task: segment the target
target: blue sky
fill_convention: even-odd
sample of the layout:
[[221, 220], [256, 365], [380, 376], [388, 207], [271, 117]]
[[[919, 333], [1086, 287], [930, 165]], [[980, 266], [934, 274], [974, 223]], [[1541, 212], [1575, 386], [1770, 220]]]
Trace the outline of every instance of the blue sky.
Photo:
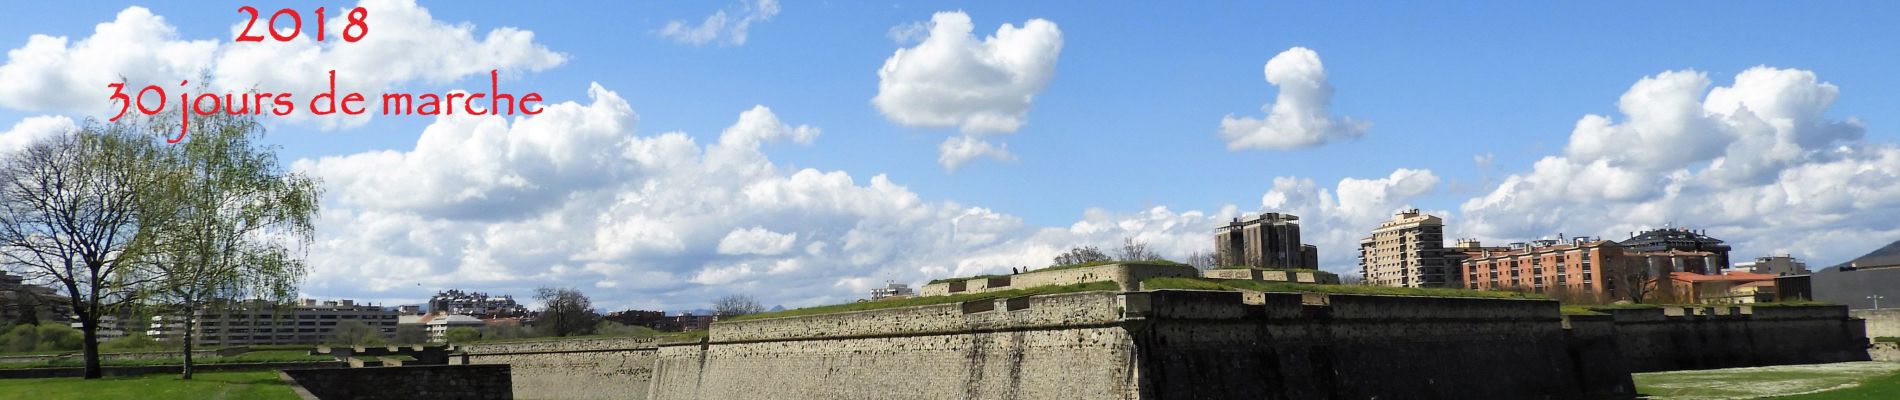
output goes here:
[[[1021, 220], [991, 247], [915, 251], [962, 259], [967, 251], [1012, 259], [1047, 258], [1044, 240], [1109, 243], [1115, 236], [1138, 236], [1138, 228], [1051, 238], [1041, 227], [1071, 229], [1100, 208], [1110, 221], [1165, 206], [1170, 212], [1260, 212], [1278, 176], [1309, 180], [1335, 194], [1342, 179], [1382, 179], [1398, 169], [1428, 170], [1437, 177], [1425, 192], [1394, 195], [1392, 205], [1443, 211], [1453, 223], [1452, 234], [1489, 240], [1524, 240], [1527, 232], [1616, 236], [1663, 222], [1718, 227], [1748, 256], [1787, 251], [1829, 265], [1898, 238], [1895, 227], [1832, 222], [1797, 229], [1733, 219], [1591, 214], [1589, 206], [1550, 223], [1459, 228], [1464, 214], [1492, 215], [1493, 222], [1527, 209], [1462, 209], [1514, 175], [1530, 176], [1534, 162], [1564, 153], [1580, 117], [1593, 113], [1624, 122], [1617, 99], [1643, 78], [1686, 68], [1704, 73], [1714, 87], [1732, 85], [1737, 74], [1758, 65], [1809, 72], [1839, 89], [1823, 120], [1858, 119], [1865, 129], [1858, 139], [1809, 148], [1804, 162], [1823, 162], [1830, 146], [1888, 146], [1896, 140], [1892, 3], [1578, 2], [1549, 4], [1176, 3], [1089, 8], [1061, 2], [781, 3], [779, 12], [751, 25], [744, 43], [683, 43], [660, 34], [670, 20], [696, 24], [719, 10], [736, 17], [755, 5], [740, 2], [583, 3], [529, 9], [507, 2], [422, 3], [437, 22], [471, 24], [477, 38], [499, 26], [532, 31], [534, 42], [567, 58], [539, 72], [519, 71], [502, 83], [505, 90], [538, 91], [551, 100], [587, 103], [590, 82], [622, 97], [639, 119], [629, 135], [688, 134], [703, 146], [716, 142], [739, 113], [760, 104], [791, 126], [806, 124], [823, 130], [809, 145], [769, 142], [760, 149], [783, 175], [806, 168], [848, 174], [857, 186], [882, 173], [926, 203], [980, 208]], [[892, 28], [929, 20], [938, 11], [963, 11], [979, 40], [1010, 24], [1044, 18], [1060, 28], [1061, 51], [1046, 87], [1036, 92], [1024, 126], [1012, 133], [983, 136], [1007, 145], [1015, 160], [978, 159], [951, 172], [938, 162], [938, 143], [958, 134], [957, 128], [905, 126], [871, 104], [880, 93], [878, 69], [897, 50], [917, 44], [896, 41]], [[1219, 134], [1222, 116], [1260, 117], [1262, 106], [1275, 101], [1276, 87], [1261, 79], [1267, 60], [1293, 47], [1311, 48], [1324, 63], [1325, 79], [1334, 89], [1329, 112], [1371, 124], [1362, 137], [1289, 150], [1229, 150]], [[837, 283], [819, 295], [759, 290], [766, 277], [626, 289], [609, 302], [617, 306], [690, 307], [697, 297], [751, 290], [773, 303], [797, 304], [846, 300], [864, 283], [850, 279], [917, 281], [942, 273], [1006, 269], [969, 254], [965, 262], [850, 257], [860, 267], [814, 272], [804, 278]], [[415, 148], [428, 117], [376, 117], [357, 127], [322, 129], [317, 123], [282, 122], [272, 128], [286, 161]], [[30, 2], [10, 6], [0, 47], [21, 48], [31, 35], [69, 36], [74, 42], [133, 4]], [[181, 38], [227, 45], [239, 3], [159, 3], [142, 5], [177, 29]], [[572, 285], [664, 270], [679, 281], [733, 261], [688, 253], [621, 261], [624, 267], [601, 275], [537, 274], [533, 282]], [[330, 286], [343, 278], [318, 271], [310, 294], [405, 301], [427, 294]], [[1155, 240], [1182, 254], [1213, 228], [1203, 216], [1197, 226], [1162, 229]], [[1888, 196], [1866, 196], [1818, 219], [1853, 220], [1889, 209]], [[1345, 234], [1368, 230], [1363, 209], [1355, 217], [1309, 218], [1307, 228]], [[395, 81], [400, 90], [441, 91], [483, 85], [485, 76], [464, 76], [446, 83]], [[437, 255], [426, 270], [448, 274], [470, 267], [458, 254]], [[18, 120], [62, 111], [0, 107], [0, 129]], [[1351, 270], [1350, 249], [1332, 242], [1328, 269]], [[1631, 210], [1694, 205], [1683, 200], [1629, 199]], [[859, 220], [782, 221], [786, 224], [866, 225]], [[525, 293], [520, 285], [484, 281], [469, 284]], [[1856, 240], [1822, 246], [1808, 237], [1852, 236]], [[377, 208], [352, 202], [330, 207], [359, 213]], [[795, 241], [800, 245], [833, 230], [815, 229]], [[1707, 160], [1679, 167], [1692, 173], [1707, 168]], [[300, 9], [346, 3], [300, 3]], [[1492, 155], [1488, 168], [1474, 156]]]

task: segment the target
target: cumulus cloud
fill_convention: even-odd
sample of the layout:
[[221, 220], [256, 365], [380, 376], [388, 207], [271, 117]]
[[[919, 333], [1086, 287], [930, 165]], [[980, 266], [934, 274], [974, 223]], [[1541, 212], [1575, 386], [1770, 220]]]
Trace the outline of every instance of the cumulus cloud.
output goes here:
[[1900, 159], [1894, 144], [1862, 142], [1865, 128], [1857, 118], [1834, 119], [1825, 115], [1841, 89], [1818, 79], [1812, 71], [1761, 66], [1736, 74], [1731, 85], [1715, 87], [1705, 73], [1687, 70], [1666, 72], [1639, 80], [1617, 102], [1621, 117], [1586, 115], [1579, 120], [1562, 155], [1543, 157], [1528, 171], [1507, 176], [1493, 191], [1463, 203], [1460, 229], [1487, 238], [1520, 239], [1556, 234], [1624, 236], [1629, 232], [1670, 224], [1693, 226], [1730, 241], [1743, 256], [1790, 253], [1824, 262], [1840, 261], [1900, 237]]
[[[862, 179], [846, 172], [782, 168], [764, 153], [768, 146], [811, 143], [820, 137], [817, 127], [788, 123], [766, 106], [741, 110], [731, 125], [705, 145], [683, 132], [638, 134], [638, 116], [620, 95], [595, 84], [588, 100], [553, 103], [543, 115], [512, 120], [493, 116], [444, 116], [425, 128], [412, 150], [370, 152], [297, 161], [292, 168], [323, 178], [329, 191], [310, 256], [312, 274], [304, 290], [317, 295], [386, 300], [436, 288], [461, 287], [520, 294], [542, 285], [576, 286], [579, 281], [614, 290], [589, 292], [603, 307], [698, 308], [719, 295], [744, 292], [770, 303], [797, 306], [853, 301], [887, 280], [916, 283], [947, 276], [1000, 272], [1013, 267], [1046, 266], [1054, 255], [1074, 245], [1115, 245], [1124, 237], [1146, 241], [1169, 258], [1211, 249], [1211, 228], [1243, 212], [1232, 205], [1211, 212], [1160, 207], [1125, 213], [1091, 209], [1065, 227], [1029, 227], [1018, 217], [949, 201], [927, 200], [881, 174]], [[1382, 178], [1342, 180], [1337, 188], [1318, 188], [1309, 180], [1281, 178], [1261, 209], [1302, 213], [1311, 231], [1328, 238], [1324, 250], [1329, 268], [1350, 265], [1355, 233], [1437, 184], [1430, 171], [1401, 170]]]
[[718, 253], [729, 255], [751, 254], [766, 255], [777, 255], [782, 254], [793, 247], [797, 238], [797, 233], [784, 234], [771, 231], [764, 228], [755, 226], [751, 228], [733, 230], [721, 239], [717, 247]]
[[[275, 93], [291, 92], [303, 100], [328, 89], [327, 71], [337, 70], [337, 91], [373, 95], [408, 82], [443, 84], [498, 69], [509, 75], [548, 69], [562, 64], [567, 57], [534, 42], [533, 32], [506, 27], [493, 29], [479, 36], [472, 25], [441, 22], [411, 0], [363, 0], [358, 6], [373, 10], [374, 31], [353, 44], [335, 38], [348, 22], [346, 18], [331, 18], [325, 28], [333, 37], [323, 42], [315, 41], [312, 25], [291, 42], [274, 41], [240, 43], [231, 41], [245, 26], [241, 21], [230, 26], [231, 37], [199, 40], [186, 40], [163, 18], [142, 7], [128, 7], [111, 22], [99, 24], [91, 35], [76, 42], [64, 37], [33, 35], [25, 46], [9, 51], [7, 63], [0, 66], [0, 106], [25, 110], [101, 116], [114, 107], [103, 100], [110, 91], [104, 85], [123, 79], [135, 88], [154, 83], [173, 91], [181, 81], [190, 80], [187, 90], [196, 90], [200, 76], [211, 74], [214, 88], [223, 91], [256, 90]], [[300, 112], [289, 119], [314, 122], [325, 127], [352, 126], [366, 122], [369, 116], [312, 118]]]
[[907, 42], [921, 36], [922, 40], [912, 47], [898, 49], [879, 69], [879, 91], [871, 102], [887, 119], [905, 126], [920, 127], [958, 127], [963, 137], [941, 145], [944, 166], [959, 165], [978, 155], [1005, 158], [1000, 146], [992, 146], [976, 137], [983, 134], [1016, 132], [1025, 124], [1034, 98], [1051, 80], [1063, 44], [1061, 32], [1055, 23], [1041, 19], [1031, 19], [1020, 27], [1005, 23], [992, 35], [979, 40], [973, 33], [974, 26], [969, 16], [960, 11], [934, 13], [926, 31], [912, 24], [893, 28], [890, 35], [901, 42]]
[[62, 135], [76, 130], [77, 126], [72, 119], [62, 116], [38, 116], [24, 119], [16, 123], [6, 131], [0, 133], [0, 155], [9, 154], [24, 148], [41, 139]]
[[1013, 160], [1017, 157], [1007, 149], [1007, 145], [994, 145], [982, 139], [970, 136], [957, 136], [946, 139], [940, 146], [939, 164], [949, 171], [954, 171], [979, 158], [990, 158], [998, 160]]
[[1352, 139], [1363, 136], [1369, 127], [1369, 123], [1342, 116], [1332, 116], [1330, 110], [1334, 89], [1327, 81], [1327, 75], [1317, 53], [1304, 47], [1294, 47], [1278, 54], [1267, 62], [1264, 71], [1266, 81], [1280, 89], [1276, 101], [1261, 108], [1268, 115], [1264, 119], [1226, 115], [1221, 122], [1220, 137], [1227, 142], [1229, 150], [1259, 149], [1284, 150], [1317, 146], [1333, 140]]
[[702, 45], [718, 41], [723, 37], [726, 44], [735, 45], [742, 45], [747, 41], [750, 27], [753, 23], [768, 21], [780, 12], [780, 6], [777, 0], [758, 0], [744, 3], [737, 19], [728, 16], [725, 10], [718, 10], [697, 25], [681, 20], [669, 21], [657, 34], [683, 44]]

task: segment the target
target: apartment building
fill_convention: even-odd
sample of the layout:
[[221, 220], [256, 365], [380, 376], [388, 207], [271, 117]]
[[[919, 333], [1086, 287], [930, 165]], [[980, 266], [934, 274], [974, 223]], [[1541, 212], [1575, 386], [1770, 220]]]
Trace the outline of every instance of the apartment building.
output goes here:
[[1720, 273], [1730, 267], [1729, 253], [1731, 249], [1724, 241], [1707, 236], [1706, 231], [1677, 227], [1666, 227], [1632, 234], [1630, 238], [1619, 243], [1632, 252], [1654, 253], [1672, 251], [1691, 253], [1702, 252], [1709, 255], [1704, 261], [1715, 268], [1706, 273]]
[[[345, 321], [359, 321], [381, 332], [386, 339], [392, 337], [398, 323], [397, 310], [374, 305], [358, 304], [351, 300], [321, 301], [305, 299], [292, 307], [257, 300], [208, 306], [194, 312], [195, 328], [194, 338], [198, 345], [211, 346], [293, 344], [319, 344], [331, 339], [335, 326]], [[181, 335], [184, 325], [179, 317], [153, 316], [148, 335], [158, 338], [175, 338]]]
[[1464, 258], [1465, 254], [1444, 247], [1442, 218], [1422, 213], [1415, 208], [1396, 213], [1394, 218], [1381, 224], [1367, 237], [1360, 240], [1360, 260], [1361, 274], [1365, 284], [1404, 287], [1458, 287], [1462, 285], [1458, 271], [1458, 261]]
[[1629, 296], [1654, 294], [1660, 285], [1657, 280], [1681, 275], [1674, 273], [1711, 274], [1719, 270], [1719, 255], [1713, 252], [1670, 250], [1647, 252], [1635, 251], [1619, 242], [1589, 237], [1514, 243], [1502, 249], [1481, 247], [1474, 240], [1468, 244], [1461, 242], [1458, 247], [1475, 249], [1459, 264], [1466, 288], [1481, 290], [1514, 290], [1549, 293], [1564, 292], [1602, 296], [1604, 300], [1621, 299]]

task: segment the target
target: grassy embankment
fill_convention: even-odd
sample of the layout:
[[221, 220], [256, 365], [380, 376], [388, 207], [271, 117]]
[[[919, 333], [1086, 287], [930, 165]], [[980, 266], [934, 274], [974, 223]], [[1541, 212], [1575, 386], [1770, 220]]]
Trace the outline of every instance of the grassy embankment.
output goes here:
[[158, 374], [133, 377], [114, 377], [88, 381], [78, 378], [16, 379], [0, 380], [0, 399], [29, 399], [52, 400], [79, 399], [92, 400], [130, 399], [153, 400], [186, 399], [271, 400], [279, 399], [294, 400], [299, 398], [288, 384], [279, 379], [275, 371], [247, 371], [243, 372], [215, 372], [195, 374], [193, 380], [180, 380], [175, 374]]
[[1633, 374], [1639, 393], [1652, 399], [1782, 398], [1811, 400], [1828, 399], [1889, 399], [1900, 398], [1900, 364], [1876, 362], [1851, 362], [1830, 364], [1774, 366], [1707, 370], [1677, 371]]
[[823, 314], [914, 306], [956, 303], [979, 300], [1020, 297], [1025, 296], [1090, 291], [1119, 290], [1119, 285], [1111, 281], [1103, 281], [1079, 284], [1037, 287], [990, 292], [959, 294], [954, 295], [913, 297], [893, 300], [868, 301], [794, 309], [789, 310], [748, 315], [724, 319], [724, 321], [732, 321]]

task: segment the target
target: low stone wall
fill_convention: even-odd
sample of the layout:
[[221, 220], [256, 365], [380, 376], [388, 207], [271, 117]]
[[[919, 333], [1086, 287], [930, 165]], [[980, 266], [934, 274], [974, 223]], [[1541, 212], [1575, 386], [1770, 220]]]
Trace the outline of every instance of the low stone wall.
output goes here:
[[1877, 310], [1853, 310], [1849, 312], [1851, 316], [1865, 320], [1866, 334], [1867, 338], [1888, 337], [1900, 337], [1900, 309], [1881, 309]]
[[368, 400], [391, 399], [487, 399], [504, 400], [513, 398], [510, 382], [511, 378], [508, 365], [432, 365], [427, 366], [372, 367], [339, 369], [284, 369], [281, 374], [293, 383], [293, 387], [300, 395], [307, 394], [318, 399], [357, 399]]
[[1184, 265], [1121, 263], [1079, 268], [1047, 269], [990, 278], [982, 278], [929, 284], [920, 289], [920, 296], [937, 296], [953, 294], [978, 293], [1044, 286], [1066, 285], [1092, 282], [1111, 281], [1119, 283], [1124, 291], [1140, 290], [1139, 285], [1142, 280], [1159, 277], [1199, 277], [1199, 271], [1193, 267]]
[[1862, 320], [1848, 317], [1846, 306], [1778, 306], [1772, 307], [1663, 308], [1604, 310], [1614, 322], [1619, 351], [1631, 372], [1642, 372], [1861, 361], [1870, 359], [1866, 350], [1867, 340]]
[[1250, 280], [1274, 282], [1311, 283], [1318, 284], [1340, 284], [1337, 275], [1326, 273], [1318, 273], [1307, 271], [1293, 271], [1251, 268], [1228, 268], [1226, 269], [1211, 269], [1202, 272], [1203, 277], [1213, 279], [1242, 280]]
[[[348, 364], [338, 361], [322, 361], [318, 362], [236, 363], [194, 365], [194, 372], [248, 371], [293, 368], [305, 369], [344, 368]], [[84, 377], [84, 368], [71, 367], [41, 368], [0, 369], [0, 379], [27, 379]], [[102, 367], [102, 375], [107, 376], [135, 376], [155, 374], [178, 374], [182, 372], [182, 365], [158, 365], [154, 366], [112, 366]]]
[[607, 338], [603, 339], [576, 339], [461, 345], [456, 348], [464, 354], [454, 361], [469, 364], [510, 364], [513, 391], [520, 399], [645, 399], [652, 374], [656, 350], [653, 340], [648, 338]]

